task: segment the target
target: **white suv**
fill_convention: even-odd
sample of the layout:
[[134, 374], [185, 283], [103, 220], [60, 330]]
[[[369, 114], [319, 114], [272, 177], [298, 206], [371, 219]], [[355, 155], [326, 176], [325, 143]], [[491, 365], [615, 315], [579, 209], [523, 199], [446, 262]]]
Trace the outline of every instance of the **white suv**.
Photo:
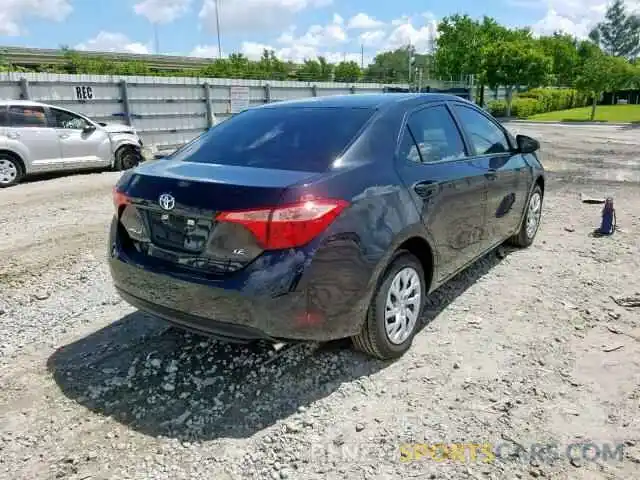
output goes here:
[[103, 167], [124, 170], [134, 167], [142, 160], [141, 151], [143, 144], [134, 129], [125, 125], [98, 123], [82, 115], [62, 108], [35, 102], [20, 100], [1, 100], [0, 105], [0, 188], [14, 185], [27, 175], [40, 173]]

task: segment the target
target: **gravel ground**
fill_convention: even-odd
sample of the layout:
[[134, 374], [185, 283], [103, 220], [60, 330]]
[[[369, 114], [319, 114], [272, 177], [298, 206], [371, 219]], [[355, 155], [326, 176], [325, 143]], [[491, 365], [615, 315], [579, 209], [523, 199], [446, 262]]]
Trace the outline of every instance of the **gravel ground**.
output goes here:
[[[110, 190], [118, 174], [96, 173], [34, 181], [0, 192], [0, 352], [0, 478], [23, 479], [263, 479], [534, 478], [639, 478], [640, 466], [640, 306], [619, 306], [613, 299], [640, 295], [640, 137], [637, 130], [621, 127], [569, 127], [517, 124], [512, 129], [542, 139], [544, 163], [550, 171], [542, 228], [531, 249], [492, 253], [439, 290], [411, 351], [395, 363], [378, 362], [351, 351], [344, 342], [286, 347], [277, 353], [267, 346], [228, 346], [178, 331], [125, 305], [113, 291], [105, 262], [107, 226], [112, 212]], [[504, 456], [493, 461], [439, 462], [432, 458], [406, 463], [400, 461], [401, 443], [514, 443], [528, 450], [532, 444], [568, 443], [624, 443], [623, 461], [512, 458]], [[581, 203], [580, 193], [615, 196], [619, 230], [611, 239], [589, 236], [599, 224], [601, 206]]]

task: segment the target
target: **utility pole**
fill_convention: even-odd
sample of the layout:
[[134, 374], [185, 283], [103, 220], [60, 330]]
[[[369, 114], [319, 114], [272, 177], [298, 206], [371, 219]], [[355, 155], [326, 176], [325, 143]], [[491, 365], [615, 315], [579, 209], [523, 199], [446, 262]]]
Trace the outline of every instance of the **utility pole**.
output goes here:
[[216, 23], [217, 25], [217, 35], [218, 49], [219, 57], [221, 60], [222, 56], [221, 39], [220, 27], [219, 6], [219, 0], [215, 0]]
[[365, 45], [361, 44], [361, 70], [364, 70], [364, 46]]

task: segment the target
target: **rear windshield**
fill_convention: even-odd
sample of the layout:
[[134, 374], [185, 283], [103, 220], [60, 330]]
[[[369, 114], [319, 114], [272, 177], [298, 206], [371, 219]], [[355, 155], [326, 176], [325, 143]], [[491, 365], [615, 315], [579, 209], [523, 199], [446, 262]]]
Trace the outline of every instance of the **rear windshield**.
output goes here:
[[375, 110], [366, 108], [337, 108], [315, 107], [310, 108], [292, 107], [290, 108], [261, 108], [246, 111], [221, 123], [172, 154], [169, 159], [193, 162], [315, 172], [325, 171], [335, 159], [347, 146], [372, 115]]

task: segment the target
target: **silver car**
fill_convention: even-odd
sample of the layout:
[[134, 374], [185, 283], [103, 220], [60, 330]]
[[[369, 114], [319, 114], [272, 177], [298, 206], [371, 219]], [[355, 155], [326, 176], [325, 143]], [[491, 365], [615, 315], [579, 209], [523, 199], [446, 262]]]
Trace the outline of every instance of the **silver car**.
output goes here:
[[112, 168], [118, 170], [125, 170], [136, 166], [142, 159], [141, 151], [143, 144], [133, 128], [125, 125], [98, 123], [80, 114], [55, 106], [25, 100], [2, 100], [0, 104], [0, 188], [12, 186], [28, 175], [39, 173], [65, 171], [93, 168]]

